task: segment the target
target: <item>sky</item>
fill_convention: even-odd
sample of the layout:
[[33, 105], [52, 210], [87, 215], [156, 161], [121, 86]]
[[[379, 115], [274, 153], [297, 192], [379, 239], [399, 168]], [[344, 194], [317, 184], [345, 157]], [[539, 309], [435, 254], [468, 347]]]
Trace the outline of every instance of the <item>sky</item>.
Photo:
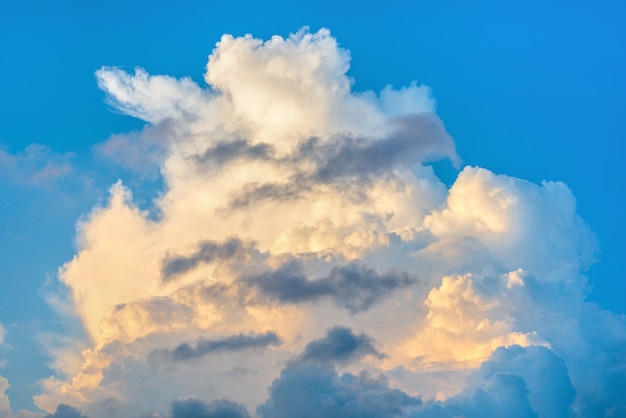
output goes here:
[[0, 418], [209, 417], [449, 417], [456, 416], [583, 417], [626, 416], [626, 290], [622, 270], [626, 224], [623, 214], [626, 71], [626, 6], [617, 1], [515, 2], [394, 1], [358, 4], [327, 2], [213, 2], [111, 1], [97, 6], [82, 1], [26, 1], [0, 4], [0, 390]]

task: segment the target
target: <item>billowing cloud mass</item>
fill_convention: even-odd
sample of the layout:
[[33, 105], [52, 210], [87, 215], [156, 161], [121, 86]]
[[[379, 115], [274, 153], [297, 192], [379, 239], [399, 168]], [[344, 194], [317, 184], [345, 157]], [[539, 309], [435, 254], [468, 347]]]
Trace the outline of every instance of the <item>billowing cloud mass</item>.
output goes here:
[[[54, 375], [42, 381], [35, 403], [52, 417], [397, 417], [510, 416], [521, 417], [618, 416], [626, 414], [626, 320], [585, 301], [586, 269], [594, 259], [595, 236], [577, 214], [575, 197], [564, 183], [547, 181], [537, 184], [461, 164], [453, 141], [435, 112], [435, 102], [428, 87], [413, 83], [397, 90], [389, 86], [378, 92], [354, 92], [348, 73], [350, 56], [325, 29], [312, 34], [305, 29], [286, 38], [222, 37], [209, 57], [203, 87], [190, 80], [104, 67], [95, 74], [111, 106], [148, 123], [142, 131], [113, 137], [97, 147], [99, 153], [141, 173], [160, 173], [164, 185], [148, 213], [138, 207], [122, 179], [111, 186], [109, 200], [78, 221], [76, 256], [60, 268], [58, 277], [68, 294], [56, 296], [82, 324], [86, 333], [51, 351]], [[443, 184], [429, 163], [446, 158], [461, 170], [451, 188]]]

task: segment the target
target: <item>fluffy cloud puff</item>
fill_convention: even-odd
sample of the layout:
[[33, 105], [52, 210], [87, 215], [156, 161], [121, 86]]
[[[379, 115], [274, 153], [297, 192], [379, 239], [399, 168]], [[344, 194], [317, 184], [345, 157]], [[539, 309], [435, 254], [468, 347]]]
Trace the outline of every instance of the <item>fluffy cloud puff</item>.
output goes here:
[[[263, 417], [318, 416], [408, 416], [501, 415], [514, 409], [519, 416], [552, 416], [602, 414], [625, 407], [617, 395], [624, 382], [624, 319], [584, 303], [584, 270], [592, 260], [595, 242], [592, 233], [576, 213], [575, 198], [564, 183], [548, 182], [538, 185], [476, 167], [465, 167], [449, 190], [426, 163], [443, 157], [459, 164], [453, 141], [434, 112], [436, 106], [428, 88], [414, 83], [398, 90], [386, 86], [380, 93], [351, 91], [348, 54], [325, 29], [315, 33], [303, 30], [287, 38], [222, 37], [208, 59], [205, 89], [190, 80], [150, 75], [140, 68], [131, 74], [107, 66], [96, 73], [99, 84], [114, 107], [149, 123], [144, 130], [98, 145], [100, 152], [118, 159], [129, 148], [125, 165], [156, 164], [165, 188], [153, 203], [153, 216], [139, 209], [121, 180], [111, 187], [109, 200], [78, 223], [77, 254], [60, 269], [58, 277], [68, 290], [67, 303], [86, 329], [83, 344], [54, 352], [55, 375], [43, 381], [35, 404], [52, 414], [63, 403], [93, 418], [116, 416], [186, 416], [245, 416], [251, 412]], [[150, 157], [140, 162], [134, 156], [146, 149]]]

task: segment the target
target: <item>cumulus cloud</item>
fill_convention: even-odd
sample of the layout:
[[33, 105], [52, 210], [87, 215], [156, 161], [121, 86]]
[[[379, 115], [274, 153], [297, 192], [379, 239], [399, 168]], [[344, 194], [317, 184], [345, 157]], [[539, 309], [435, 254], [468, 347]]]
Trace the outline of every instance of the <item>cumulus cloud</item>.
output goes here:
[[292, 417], [297, 416], [305, 418], [312, 417], [352, 418], [373, 417], [404, 417], [409, 409], [420, 404], [420, 399], [412, 397], [397, 389], [390, 388], [384, 376], [374, 377], [364, 372], [357, 376], [347, 373], [339, 375], [332, 366], [307, 363], [292, 365], [282, 370], [280, 377], [274, 381], [270, 387], [270, 398], [257, 408], [257, 413], [264, 418]]
[[59, 269], [58, 278], [68, 293], [59, 297], [85, 328], [80, 343], [52, 351], [55, 375], [42, 381], [35, 403], [50, 414], [67, 404], [90, 417], [140, 416], [150, 410], [153, 416], [246, 416], [253, 410], [260, 417], [469, 416], [598, 416], [624, 411], [626, 320], [585, 302], [586, 269], [593, 260], [596, 239], [576, 212], [576, 200], [567, 186], [558, 182], [535, 184], [477, 167], [464, 167], [449, 189], [426, 163], [445, 158], [460, 166], [453, 141], [437, 114], [429, 88], [413, 83], [403, 88], [355, 93], [348, 75], [349, 55], [325, 29], [269, 39], [223, 36], [209, 57], [204, 88], [190, 80], [104, 67], [95, 74], [111, 105], [148, 123], [142, 132], [112, 137], [96, 151], [134, 170], [150, 169], [162, 177], [163, 190], [153, 199], [152, 216], [134, 203], [132, 192], [121, 180], [111, 187], [109, 200], [83, 217], [77, 225], [77, 254]]
[[486, 387], [477, 391], [472, 396], [458, 396], [440, 404], [431, 405], [415, 414], [415, 418], [433, 418], [456, 417], [460, 416], [475, 418], [487, 416], [503, 416], [519, 418], [535, 418], [539, 416], [533, 411], [527, 398], [528, 392], [524, 380], [515, 375], [498, 373], [491, 378]]
[[71, 406], [63, 404], [59, 404], [56, 409], [56, 411], [52, 414], [47, 414], [44, 418], [88, 418], [82, 414], [79, 410]]
[[415, 413], [414, 417], [424, 418], [429, 417], [449, 417], [460, 416], [471, 417], [494, 416], [535, 417], [568, 417], [573, 415], [572, 405], [577, 394], [570, 381], [567, 369], [562, 359], [545, 347], [539, 346], [522, 347], [514, 345], [507, 348], [502, 347], [497, 348], [489, 359], [481, 365], [480, 370], [482, 381], [479, 388], [472, 393], [458, 395], [444, 401], [436, 402], [430, 401], [419, 411]]
[[513, 373], [523, 379], [529, 392], [528, 398], [533, 410], [540, 416], [561, 417], [567, 417], [571, 415], [571, 407], [576, 397], [576, 391], [571, 383], [567, 368], [562, 358], [558, 357], [553, 351], [541, 346], [531, 346], [524, 348], [517, 345], [506, 348], [500, 347], [495, 350], [489, 360], [481, 364], [481, 372], [484, 378], [490, 379], [500, 373]]

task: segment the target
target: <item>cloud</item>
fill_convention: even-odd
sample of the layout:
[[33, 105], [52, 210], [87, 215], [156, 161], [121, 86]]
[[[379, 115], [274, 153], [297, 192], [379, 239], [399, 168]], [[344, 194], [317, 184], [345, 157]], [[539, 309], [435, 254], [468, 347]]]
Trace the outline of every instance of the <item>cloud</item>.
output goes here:
[[425, 302], [428, 312], [423, 326], [416, 337], [405, 344], [413, 357], [428, 361], [458, 362], [460, 365], [476, 367], [498, 347], [516, 344], [528, 345], [535, 344], [546, 344], [534, 329], [525, 330], [516, 325], [511, 312], [511, 308], [525, 302], [525, 284], [526, 274], [523, 269], [494, 277], [489, 274], [471, 274], [444, 276], [440, 285], [430, 291]]
[[580, 278], [580, 271], [591, 265], [596, 248], [595, 238], [576, 212], [576, 202], [572, 193], [566, 185], [560, 182], [543, 182], [539, 186], [521, 179], [495, 174], [483, 168], [469, 166], [464, 168], [451, 188], [445, 206], [440, 210], [432, 212], [423, 223], [439, 238], [470, 236], [479, 239], [503, 267], [511, 271], [521, 267], [536, 277], [540, 277], [545, 281], [575, 280]]
[[9, 399], [5, 392], [9, 387], [8, 380], [0, 375], [0, 418], [12, 418], [12, 411], [10, 405]]
[[245, 407], [232, 401], [222, 400], [213, 401], [208, 404], [195, 399], [186, 399], [184, 400], [176, 400], [172, 402], [171, 411], [171, 418], [248, 418], [249, 415]]
[[54, 153], [49, 147], [38, 144], [31, 144], [22, 151], [14, 154], [8, 152], [0, 149], [0, 176], [5, 176], [9, 178], [14, 182], [31, 186], [48, 187], [55, 183], [56, 181], [69, 175], [74, 171], [71, 162], [73, 155], [69, 153], [62, 154]]
[[[142, 131], [113, 137], [96, 149], [131, 170], [152, 170], [162, 177], [162, 188], [145, 211], [134, 202], [132, 192], [121, 180], [110, 187], [110, 197], [77, 222], [76, 255], [59, 269], [59, 300], [85, 329], [60, 341], [73, 341], [63, 347], [50, 347], [54, 375], [43, 380], [35, 404], [51, 414], [59, 404], [69, 405], [94, 418], [170, 414], [232, 412], [241, 416], [255, 409], [260, 417], [303, 416], [504, 416], [589, 416], [618, 413], [626, 407], [619, 396], [625, 386], [626, 320], [586, 302], [586, 269], [593, 261], [597, 240], [577, 213], [573, 192], [561, 182], [532, 183], [477, 167], [464, 167], [448, 189], [427, 162], [446, 158], [460, 165], [453, 141], [436, 113], [430, 88], [413, 83], [397, 90], [355, 92], [348, 74], [350, 56], [325, 29], [264, 40], [224, 35], [209, 57], [204, 87], [191, 80], [104, 67], [95, 74], [112, 107], [148, 123]], [[155, 360], [169, 367], [154, 367]]]
[[200, 243], [196, 252], [189, 256], [167, 256], [163, 261], [162, 273], [164, 281], [170, 280], [179, 274], [187, 272], [202, 263], [210, 263], [214, 261], [228, 260], [234, 258], [241, 258], [245, 256], [246, 249], [243, 243], [237, 238], [232, 238], [222, 243], [211, 241], [207, 241]]
[[529, 391], [528, 398], [531, 406], [538, 416], [553, 417], [569, 417], [572, 413], [571, 407], [576, 397], [576, 391], [572, 385], [567, 368], [562, 358], [558, 357], [553, 351], [541, 346], [530, 346], [525, 348], [518, 346], [511, 346], [507, 348], [500, 347], [495, 350], [489, 360], [481, 364], [481, 372], [484, 378], [490, 379], [498, 373], [513, 373], [523, 379]]
[[280, 345], [281, 341], [277, 334], [272, 332], [268, 332], [263, 334], [257, 334], [253, 333], [245, 335], [241, 334], [230, 336], [220, 339], [211, 339], [213, 340], [200, 339], [193, 347], [187, 343], [184, 343], [171, 350], [155, 350], [149, 355], [156, 360], [178, 362], [198, 359], [213, 353], [239, 351], [241, 350], [265, 348], [271, 346]]
[[[230, 203], [229, 210], [245, 208], [266, 200], [292, 200], [309, 193], [321, 186], [330, 186], [342, 189], [345, 193], [355, 188], [354, 199], [367, 199], [366, 195], [360, 190], [363, 186], [369, 184], [381, 175], [387, 175], [393, 169], [415, 166], [430, 159], [448, 157], [458, 163], [453, 141], [437, 116], [431, 113], [424, 113], [400, 117], [389, 123], [395, 127], [387, 137], [382, 138], [360, 137], [342, 135], [330, 142], [325, 142], [316, 137], [306, 139], [300, 142], [294, 151], [280, 158], [274, 158], [274, 147], [264, 143], [249, 147], [245, 142], [237, 141], [228, 148], [221, 144], [214, 150], [210, 150], [212, 160], [227, 151], [227, 158], [234, 159], [236, 151], [242, 154], [238, 158], [251, 158], [270, 161], [279, 166], [285, 167], [293, 173], [287, 181], [280, 183], [268, 183], [256, 182], [248, 184]], [[205, 154], [202, 160], [207, 161], [209, 156]]]
[[281, 371], [281, 376], [270, 385], [270, 398], [262, 405], [257, 408], [257, 412], [261, 418], [273, 418], [298, 416], [303, 418], [322, 417], [335, 418], [398, 417], [406, 416], [407, 410], [421, 403], [420, 399], [409, 396], [399, 390], [390, 388], [384, 377], [372, 377], [365, 372], [357, 376], [347, 373], [339, 376], [332, 366], [315, 363], [304, 363], [289, 366]]
[[518, 418], [535, 418], [539, 416], [532, 410], [527, 397], [528, 391], [524, 382], [520, 377], [510, 374], [496, 373], [489, 381], [486, 387], [477, 391], [472, 396], [461, 396], [453, 398], [443, 403], [432, 405], [413, 415], [414, 418], [449, 418], [462, 416], [469, 418], [475, 418], [487, 416], [504, 416]]
[[[314, 175], [314, 179], [319, 182], [328, 183], [348, 177], [353, 177], [360, 180], [365, 180], [405, 165], [411, 166], [424, 162], [430, 158], [455, 157], [454, 145], [439, 118], [431, 112], [400, 117], [392, 122], [397, 128], [389, 137], [374, 141], [368, 141], [361, 138], [345, 138], [340, 141], [316, 147], [309, 145], [305, 148], [307, 152], [304, 156], [314, 159], [317, 165]], [[449, 144], [449, 149], [447, 153], [441, 153], [441, 144]]]
[[32, 412], [27, 410], [20, 410], [14, 414], [11, 406], [9, 398], [6, 392], [10, 387], [8, 380], [0, 374], [0, 418], [47, 418], [41, 413]]
[[299, 356], [298, 361], [305, 362], [333, 362], [339, 364], [345, 364], [358, 361], [364, 356], [371, 355], [381, 358], [384, 356], [375, 348], [373, 339], [367, 335], [363, 333], [356, 335], [347, 327], [336, 326], [328, 330], [326, 337], [309, 342], [305, 348], [304, 352]]
[[47, 418], [88, 418], [82, 414], [79, 410], [68, 405], [63, 404], [59, 404], [54, 414], [49, 414], [44, 417]]
[[275, 151], [272, 145], [265, 143], [252, 144], [248, 141], [244, 139], [236, 139], [232, 141], [217, 142], [215, 145], [209, 147], [202, 155], [195, 156], [194, 160], [200, 169], [216, 171], [225, 167], [234, 160], [240, 160], [251, 161], [258, 160], [267, 161], [275, 158]]
[[248, 282], [259, 289], [262, 295], [269, 297], [283, 303], [293, 303], [312, 302], [325, 297], [331, 298], [339, 305], [354, 313], [366, 310], [395, 290], [411, 285], [417, 281], [404, 272], [391, 271], [380, 274], [373, 269], [368, 268], [360, 263], [353, 263], [343, 266], [334, 266], [326, 277], [310, 280], [304, 275], [301, 264], [295, 260], [284, 264], [274, 271], [268, 272], [249, 279]]
[[111, 67], [104, 67], [96, 72], [98, 86], [107, 93], [107, 100], [114, 107], [130, 115], [151, 123], [156, 124], [168, 119], [179, 120], [183, 118], [195, 116], [197, 109], [205, 104], [208, 97], [191, 79], [187, 78], [180, 80], [166, 76], [150, 76], [142, 69], [136, 68], [133, 76], [119, 69]]
[[576, 393], [569, 378], [567, 369], [562, 359], [545, 347], [537, 346], [522, 347], [515, 345], [507, 348], [503, 347], [496, 349], [489, 359], [482, 364], [480, 368], [484, 384], [472, 394], [462, 394], [441, 402], [429, 402], [413, 416], [417, 418], [466, 416], [470, 417], [497, 416], [534, 417], [570, 417], [574, 412], [572, 408]]

